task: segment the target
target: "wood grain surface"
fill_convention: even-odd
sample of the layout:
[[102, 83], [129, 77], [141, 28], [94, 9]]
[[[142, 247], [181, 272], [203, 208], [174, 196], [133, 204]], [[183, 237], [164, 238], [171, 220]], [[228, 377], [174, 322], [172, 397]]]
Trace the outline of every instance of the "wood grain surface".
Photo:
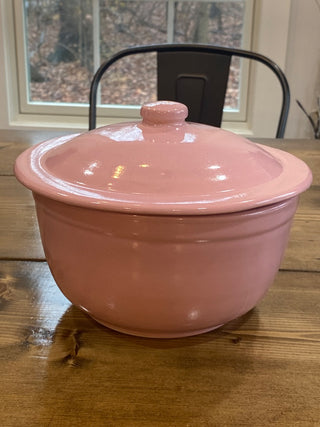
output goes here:
[[319, 318], [320, 278], [316, 273], [280, 272], [265, 299], [247, 315], [213, 332], [193, 337], [170, 340], [143, 339], [124, 335], [100, 326], [64, 298], [53, 281], [46, 263], [18, 261], [2, 261], [0, 344], [1, 373], [2, 419], [6, 425], [58, 426], [67, 425], [163, 426], [234, 425], [254, 426], [287, 425], [316, 426], [319, 421], [319, 386], [320, 322]]
[[9, 426], [251, 426], [320, 426], [320, 228], [320, 144], [316, 141], [286, 141], [264, 140], [260, 141], [289, 151], [306, 161], [314, 172], [313, 187], [303, 195], [293, 224], [289, 246], [275, 282], [261, 303], [249, 313], [213, 332], [193, 337], [167, 340], [147, 339], [124, 335], [100, 326], [67, 300], [56, 285], [45, 261], [38, 232], [32, 195], [17, 182], [12, 174], [14, 158], [34, 140], [17, 142], [9, 135], [11, 141], [0, 143], [0, 373], [0, 426]]

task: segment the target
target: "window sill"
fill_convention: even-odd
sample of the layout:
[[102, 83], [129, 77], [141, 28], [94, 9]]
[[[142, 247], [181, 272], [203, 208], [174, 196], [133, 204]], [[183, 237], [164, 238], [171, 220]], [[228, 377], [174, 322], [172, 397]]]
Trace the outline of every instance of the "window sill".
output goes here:
[[[58, 121], [57, 116], [43, 115], [17, 114], [15, 118], [9, 122], [9, 129], [22, 130], [54, 130], [61, 131], [65, 130], [68, 132], [72, 131], [79, 132], [85, 132], [88, 128], [88, 118], [76, 116], [60, 116]], [[240, 135], [248, 137], [253, 137], [253, 132], [249, 127], [247, 122], [229, 122], [222, 122], [222, 128]], [[138, 121], [139, 119], [126, 118], [120, 117], [104, 117], [97, 119], [97, 127], [117, 123], [131, 121]]]

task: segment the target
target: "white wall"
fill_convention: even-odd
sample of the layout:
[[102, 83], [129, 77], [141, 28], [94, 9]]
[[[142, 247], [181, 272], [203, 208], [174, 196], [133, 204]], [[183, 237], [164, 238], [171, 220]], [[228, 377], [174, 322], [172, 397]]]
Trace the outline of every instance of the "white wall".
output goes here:
[[[254, 22], [252, 50], [271, 58], [283, 71], [285, 66], [288, 42], [288, 37], [290, 20], [291, 0], [255, 0], [255, 18]], [[248, 111], [248, 115], [249, 127], [255, 137], [274, 137], [279, 117], [282, 97], [281, 88], [279, 82], [273, 73], [265, 66], [261, 64], [252, 63], [253, 72], [249, 87], [250, 101]]]
[[292, 99], [287, 128], [285, 136], [288, 138], [294, 138], [313, 137], [313, 131], [307, 119], [296, 103], [296, 98], [300, 101], [308, 112], [315, 110], [317, 105], [316, 100], [320, 93], [320, 0], [292, 0], [289, 28], [287, 52], [285, 68], [285, 72], [290, 86]]

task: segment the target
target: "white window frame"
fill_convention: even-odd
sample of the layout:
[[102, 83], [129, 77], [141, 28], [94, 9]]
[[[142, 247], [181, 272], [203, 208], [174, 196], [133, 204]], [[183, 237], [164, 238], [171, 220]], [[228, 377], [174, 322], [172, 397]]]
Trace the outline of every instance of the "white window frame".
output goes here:
[[[13, 23], [23, 24], [23, 17], [21, 13], [21, 7], [11, 7], [23, 4], [21, 0], [15, 0], [11, 3], [6, 0], [0, 0], [1, 27], [0, 40], [0, 71], [5, 78], [0, 83], [0, 88], [5, 92], [5, 96], [1, 99], [0, 104], [5, 104], [5, 114], [0, 119], [0, 127], [5, 128], [31, 128], [86, 129], [87, 123], [88, 107], [82, 104], [76, 105], [59, 105], [46, 103], [43, 107], [40, 103], [27, 103], [26, 96], [22, 103], [21, 98], [26, 92], [22, 85], [27, 85], [26, 75], [24, 67], [26, 54], [24, 43], [17, 43], [15, 29]], [[251, 0], [254, 5], [254, 26], [252, 30], [253, 38], [252, 49], [269, 56], [281, 66], [284, 66], [291, 0]], [[252, 107], [237, 121], [230, 121], [228, 114], [224, 114], [223, 127], [248, 135], [255, 134], [259, 126], [254, 124], [259, 108], [259, 97], [252, 103]], [[115, 108], [103, 107], [98, 110], [100, 119], [97, 125], [117, 122], [135, 118], [138, 114], [137, 107]], [[249, 97], [260, 70], [250, 72]], [[270, 35], [270, 28], [267, 24], [271, 21], [273, 25], [272, 34], [279, 40], [271, 46], [268, 42]], [[264, 110], [268, 107], [268, 114], [264, 116], [269, 118], [273, 106], [266, 106], [264, 101]], [[260, 99], [264, 99], [268, 91], [263, 84], [264, 90]], [[275, 17], [280, 15], [283, 20], [275, 24]], [[20, 25], [20, 35], [24, 29]], [[94, 19], [98, 18], [94, 14]]]

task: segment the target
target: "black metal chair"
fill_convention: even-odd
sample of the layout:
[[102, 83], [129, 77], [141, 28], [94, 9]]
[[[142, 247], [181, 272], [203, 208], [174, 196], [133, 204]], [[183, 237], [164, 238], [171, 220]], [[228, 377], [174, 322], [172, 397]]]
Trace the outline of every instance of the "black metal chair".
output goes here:
[[286, 77], [277, 64], [268, 58], [260, 54], [244, 50], [210, 45], [190, 44], [161, 44], [159, 45], [149, 45], [133, 47], [122, 50], [103, 63], [96, 72], [91, 83], [89, 105], [89, 130], [96, 128], [96, 113], [97, 91], [99, 83], [103, 75], [113, 63], [126, 56], [150, 52], [157, 52], [158, 80], [158, 99], [182, 102], [188, 106], [189, 112], [188, 120], [220, 127], [221, 123], [231, 60], [233, 56], [254, 60], [264, 64], [272, 70], [280, 82], [282, 93], [282, 102], [276, 135], [276, 138], [283, 138], [289, 110], [290, 100], [290, 91]]

